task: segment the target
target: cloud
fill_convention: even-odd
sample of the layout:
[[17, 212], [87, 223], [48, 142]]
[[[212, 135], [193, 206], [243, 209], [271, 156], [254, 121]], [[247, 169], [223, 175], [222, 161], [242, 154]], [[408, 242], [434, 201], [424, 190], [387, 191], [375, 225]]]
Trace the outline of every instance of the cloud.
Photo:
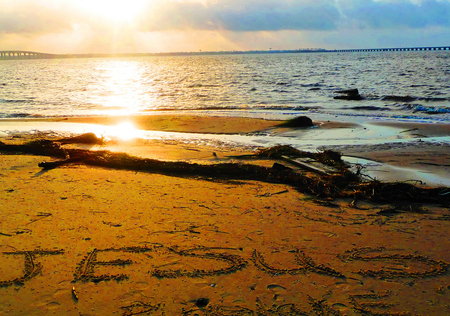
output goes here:
[[174, 51], [253, 49], [266, 49], [270, 47], [284, 49], [311, 47], [332, 48], [359, 47], [381, 47], [401, 45], [406, 46], [431, 45], [447, 45], [450, 32], [450, 0], [144, 0], [109, 0], [119, 7], [123, 4], [143, 5], [133, 20], [115, 21], [102, 10], [101, 3], [110, 3], [105, 0], [89, 0], [97, 5], [92, 7], [88, 0], [0, 0], [0, 43], [3, 49], [20, 49], [24, 47], [42, 50], [54, 40], [53, 49], [64, 52], [93, 52]]
[[22, 1], [18, 0], [15, 6], [9, 6], [5, 4], [0, 4], [0, 33], [17, 34], [30, 34], [28, 35], [47, 33], [56, 33], [71, 29], [71, 25], [67, 18], [67, 12], [62, 13], [59, 9], [41, 5], [34, 1]]
[[248, 0], [217, 0], [204, 3], [194, 2], [185, 2], [165, 1], [152, 8], [150, 15], [142, 19], [140, 25], [141, 29], [147, 31], [154, 31], [182, 29], [242, 31], [268, 31], [291, 30], [327, 30], [336, 28], [340, 17], [337, 9], [334, 5], [334, 0], [301, 1], [297, 0], [268, 0], [264, 1]]
[[314, 1], [302, 0], [218, 0], [214, 1], [199, 2], [161, 1], [142, 16], [138, 24], [142, 31], [162, 31], [180, 29], [244, 31], [249, 31], [310, 30], [327, 31], [337, 29], [344, 26], [350, 27], [379, 29], [404, 27], [413, 28], [425, 28], [431, 26], [450, 26], [450, 0], [425, 0], [421, 1], [399, 0], [382, 1], [368, 0], [318, 0]]
[[[154, 0], [148, 2], [147, 7], [143, 8], [133, 23], [138, 30], [146, 32], [184, 30], [192, 30], [248, 32], [290, 30], [307, 31], [331, 31], [342, 27], [366, 29], [397, 28], [401, 27], [412, 28], [425, 28], [431, 26], [450, 27], [450, 0], [384, 0], [233, 0], [212, 0], [194, 1]], [[92, 29], [114, 27], [114, 24], [93, 12], [83, 11], [81, 7], [76, 5], [76, 0], [69, 1], [55, 0], [2, 0], [0, 7], [0, 33], [30, 34], [57, 33], [73, 30], [75, 24], [89, 25]]]
[[359, 28], [371, 28], [375, 29], [404, 27], [409, 28], [424, 28], [432, 26], [441, 26], [446, 27], [450, 26], [450, 2], [446, 0], [426, 0], [414, 3], [406, 0], [390, 1], [381, 1], [367, 0], [363, 1], [357, 0], [343, 0], [338, 3], [340, 3], [341, 11], [343, 15], [342, 19], [345, 23], [352, 24]]

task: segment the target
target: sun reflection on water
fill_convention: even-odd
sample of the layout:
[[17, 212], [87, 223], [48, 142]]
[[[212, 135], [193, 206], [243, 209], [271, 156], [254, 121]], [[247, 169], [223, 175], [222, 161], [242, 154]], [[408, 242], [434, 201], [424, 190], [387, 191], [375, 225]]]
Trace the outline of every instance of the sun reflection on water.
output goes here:
[[146, 99], [146, 104], [151, 105], [149, 98], [153, 93], [152, 86], [147, 84], [149, 77], [148, 69], [146, 70], [139, 62], [128, 60], [121, 60], [114, 59], [105, 61], [97, 70], [99, 78], [96, 78], [97, 84], [96, 99], [94, 102], [110, 110], [111, 114], [117, 114], [117, 112], [127, 115], [138, 112], [142, 106], [143, 98]]
[[110, 137], [116, 137], [120, 139], [125, 141], [135, 139], [141, 137], [142, 137], [142, 131], [141, 131], [137, 129], [136, 128], [133, 123], [126, 121], [115, 126], [111, 127], [108, 133], [109, 138]]

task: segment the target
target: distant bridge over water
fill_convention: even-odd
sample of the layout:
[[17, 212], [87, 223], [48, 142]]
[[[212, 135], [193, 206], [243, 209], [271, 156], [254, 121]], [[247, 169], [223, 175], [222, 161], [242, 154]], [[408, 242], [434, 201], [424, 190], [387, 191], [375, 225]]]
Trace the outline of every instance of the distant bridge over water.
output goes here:
[[445, 50], [450, 51], [450, 46], [441, 46], [437, 47], [420, 47], [398, 48], [383, 48], [361, 49], [351, 49], [335, 50], [329, 51], [328, 49], [328, 52], [384, 52], [405, 51], [438, 51]]
[[157, 56], [186, 56], [209, 55], [224, 55], [231, 54], [235, 55], [240, 54], [263, 54], [286, 53], [341, 53], [364, 52], [394, 52], [445, 51], [450, 51], [450, 46], [437, 46], [435, 47], [420, 47], [398, 48], [380, 48], [358, 49], [344, 49], [336, 50], [314, 49], [282, 50], [276, 50], [240, 51], [193, 52], [156, 53], [132, 53], [110, 54], [54, 54], [25, 51], [0, 51], [0, 60], [11, 60], [34, 59], [46, 59], [69, 58], [94, 58], [117, 57], [134, 57]]
[[0, 51], [0, 60], [4, 60], [31, 59], [44, 59], [57, 58], [61, 58], [60, 55], [44, 53], [35, 52], [27, 51]]

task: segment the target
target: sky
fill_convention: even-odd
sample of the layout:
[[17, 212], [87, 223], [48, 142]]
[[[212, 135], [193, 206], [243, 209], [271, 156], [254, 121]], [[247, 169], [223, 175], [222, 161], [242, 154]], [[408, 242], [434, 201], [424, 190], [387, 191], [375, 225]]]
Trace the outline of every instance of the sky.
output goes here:
[[9, 50], [35, 51], [59, 54], [96, 53], [145, 53], [250, 50], [323, 48], [328, 49], [434, 46], [450, 46], [450, 0], [0, 0], [0, 51]]

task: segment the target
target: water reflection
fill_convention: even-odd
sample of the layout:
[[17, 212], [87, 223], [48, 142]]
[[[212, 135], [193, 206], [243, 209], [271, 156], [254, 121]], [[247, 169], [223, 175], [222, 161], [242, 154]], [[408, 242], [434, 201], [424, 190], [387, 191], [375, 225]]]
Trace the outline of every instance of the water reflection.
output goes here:
[[133, 123], [126, 121], [114, 126], [109, 128], [109, 132], [107, 136], [112, 137], [116, 137], [120, 139], [125, 141], [138, 138], [142, 138], [143, 134], [143, 131], [136, 129], [136, 128]]
[[432, 173], [431, 171], [425, 171], [413, 168], [401, 167], [357, 157], [343, 156], [342, 158], [354, 166], [359, 164], [364, 167], [363, 174], [375, 179], [383, 181], [412, 181], [410, 183], [421, 182], [425, 185], [436, 186], [450, 186], [450, 179], [447, 177]]
[[138, 112], [142, 106], [143, 96], [146, 95], [146, 102], [151, 109], [151, 102], [146, 94], [151, 93], [152, 85], [146, 85], [146, 78], [149, 74], [148, 69], [144, 69], [139, 63], [133, 61], [123, 60], [107, 60], [97, 69], [99, 78], [97, 78], [96, 87], [96, 92], [91, 97], [93, 102], [107, 109], [106, 112], [109, 114], [125, 114], [127, 115]]

